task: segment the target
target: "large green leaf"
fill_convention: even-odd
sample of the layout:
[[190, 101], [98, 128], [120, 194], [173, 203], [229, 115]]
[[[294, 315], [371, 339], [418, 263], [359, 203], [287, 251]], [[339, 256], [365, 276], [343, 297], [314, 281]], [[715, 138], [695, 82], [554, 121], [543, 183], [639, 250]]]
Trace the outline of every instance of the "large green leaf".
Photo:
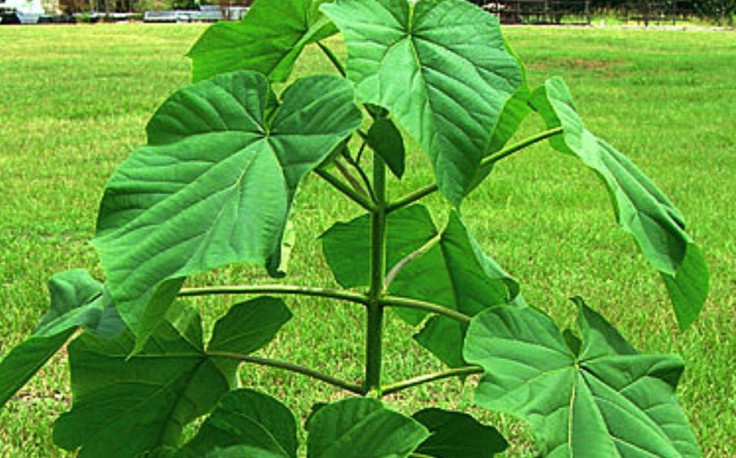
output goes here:
[[692, 457], [700, 455], [696, 441], [690, 430], [687, 420], [679, 408], [674, 391], [683, 368], [680, 358], [673, 355], [640, 355], [603, 318], [579, 301], [581, 307], [577, 325], [583, 339], [578, 355], [569, 347], [562, 334], [549, 317], [534, 308], [495, 307], [474, 317], [468, 331], [464, 354], [469, 362], [481, 365], [486, 370], [476, 392], [476, 403], [491, 410], [512, 414], [529, 421], [544, 455], [558, 457]]
[[[236, 364], [226, 364], [223, 354], [244, 355], [259, 348], [264, 342], [263, 333], [272, 336], [290, 315], [282, 301], [269, 298], [259, 298], [236, 306], [216, 324], [212, 342], [218, 342], [217, 349], [210, 354], [204, 349], [200, 317], [184, 306], [174, 311], [178, 313], [160, 325], [140, 353], [129, 358], [135, 340], [129, 331], [115, 340], [104, 340], [89, 334], [84, 334], [69, 346], [69, 352], [74, 400], [73, 409], [55, 422], [54, 441], [66, 450], [80, 450], [79, 457], [96, 457], [101, 456], [132, 457], [163, 445], [177, 445], [184, 425], [211, 410], [221, 397], [234, 386]], [[249, 320], [252, 314], [239, 312], [238, 309], [258, 309], [260, 316], [271, 315], [271, 320]], [[225, 326], [222, 321], [233, 321]]]
[[[267, 457], [295, 458], [297, 447], [296, 422], [290, 410], [282, 404], [269, 396], [247, 389], [231, 391], [223, 397], [194, 438], [182, 448], [177, 457], [188, 457], [221, 456], [222, 452], [216, 450], [229, 450], [232, 456], [251, 457], [257, 458], [262, 456]], [[236, 453], [239, 449], [240, 455]]]
[[563, 128], [563, 135], [551, 138], [552, 147], [560, 151], [577, 156], [589, 167], [595, 171], [607, 185], [615, 205], [617, 220], [623, 229], [633, 235], [649, 263], [659, 271], [665, 280], [681, 330], [685, 329], [697, 318], [708, 295], [709, 284], [707, 267], [700, 251], [686, 232], [684, 218], [668, 198], [626, 157], [606, 142], [596, 137], [584, 127], [568, 89], [562, 79], [554, 78], [549, 80], [532, 94], [532, 103], [550, 128], [559, 127]]
[[362, 101], [387, 108], [398, 123], [420, 143], [431, 159], [439, 188], [453, 204], [458, 205], [467, 192], [471, 189], [482, 158], [489, 148], [492, 133], [506, 101], [521, 83], [521, 72], [513, 57], [506, 52], [497, 19], [465, 0], [420, 0], [414, 3], [403, 0], [339, 0], [322, 6], [322, 11], [332, 19], [345, 36], [348, 50], [347, 76], [355, 83], [357, 95]]
[[308, 458], [394, 458], [405, 457], [419, 446], [429, 435], [427, 429], [415, 420], [384, 407], [379, 400], [367, 398], [350, 398], [322, 407], [311, 416], [307, 424], [308, 436]]
[[277, 106], [265, 77], [251, 72], [235, 72], [184, 88], [168, 99], [148, 124], [149, 145], [135, 151], [120, 167], [109, 182], [102, 201], [94, 243], [107, 274], [110, 291], [124, 320], [136, 334], [140, 346], [162, 318], [183, 277], [234, 262], [248, 262], [266, 266], [276, 276], [281, 261], [280, 247], [293, 196], [302, 178], [321, 162], [359, 126], [362, 116], [354, 102], [352, 89], [347, 81], [336, 77], [314, 76], [297, 81], [284, 92], [282, 104]]
[[[425, 206], [415, 205], [389, 214], [387, 222], [387, 258], [389, 266], [393, 266], [423, 249], [427, 250], [404, 265], [389, 287], [389, 293], [436, 303], [472, 316], [490, 306], [509, 303], [524, 305], [518, 284], [491, 258], [485, 254], [469, 233], [457, 214], [453, 212], [444, 230], [439, 232]], [[326, 259], [339, 283], [347, 287], [367, 285], [369, 280], [369, 219], [366, 215], [345, 223], [337, 223], [323, 235], [323, 248]], [[451, 367], [463, 366], [462, 346], [466, 325], [442, 316], [433, 316], [416, 336], [417, 341]], [[410, 324], [417, 325], [426, 317], [426, 313], [409, 309], [397, 309], [397, 313]]]
[[413, 418], [423, 424], [429, 431], [431, 435], [415, 451], [425, 456], [439, 458], [488, 458], [502, 452], [508, 447], [508, 443], [495, 428], [481, 424], [468, 414], [460, 412], [449, 411], [436, 408], [428, 408], [414, 414]]
[[271, 81], [281, 82], [288, 78], [297, 59], [307, 45], [328, 37], [336, 32], [334, 26], [318, 11], [318, 7], [327, 0], [257, 0], [241, 22], [219, 22], [209, 27], [200, 37], [187, 55], [193, 60], [192, 80], [196, 82], [224, 73], [237, 70], [251, 70], [266, 74]]
[[103, 285], [92, 278], [87, 271], [79, 269], [60, 273], [51, 277], [49, 284], [51, 303], [49, 310], [33, 333], [20, 344], [12, 349], [0, 362], [0, 407], [6, 403], [66, 342], [81, 326], [103, 338], [112, 338], [119, 334], [125, 327], [118, 315]]

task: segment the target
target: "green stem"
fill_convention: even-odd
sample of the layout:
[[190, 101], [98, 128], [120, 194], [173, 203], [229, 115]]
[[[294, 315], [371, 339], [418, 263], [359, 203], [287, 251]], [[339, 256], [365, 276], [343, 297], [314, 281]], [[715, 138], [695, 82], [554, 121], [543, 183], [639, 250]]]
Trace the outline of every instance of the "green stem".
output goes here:
[[386, 199], [386, 166], [381, 157], [375, 153], [373, 168], [373, 186], [377, 208], [371, 212], [370, 222], [371, 226], [370, 240], [371, 245], [369, 301], [367, 305], [367, 327], [366, 350], [365, 385], [365, 392], [377, 391], [380, 397], [382, 354], [383, 305], [380, 301], [383, 293], [386, 270], [386, 213], [385, 209]]
[[[488, 156], [481, 160], [480, 167], [486, 167], [495, 163], [519, 151], [539, 142], [562, 133], [563, 129], [558, 127], [540, 133], [525, 139]], [[438, 187], [437, 184], [430, 184], [416, 190], [400, 198], [396, 201], [389, 204], [386, 211], [389, 213], [405, 207], [437, 191]]]
[[364, 196], [358, 193], [324, 169], [319, 168], [315, 169], [315, 173], [329, 183], [335, 188], [359, 205], [368, 211], [372, 211], [375, 209], [375, 205]]
[[344, 67], [342, 64], [332, 51], [332, 50], [318, 40], [317, 44], [333, 65], [342, 76], [346, 78], [346, 72]]
[[409, 388], [451, 377], [477, 374], [483, 372], [483, 368], [479, 366], [467, 366], [439, 372], [427, 374], [405, 380], [384, 386], [381, 391], [383, 395], [387, 395], [399, 392]]
[[444, 316], [466, 324], [470, 323], [472, 317], [464, 314], [456, 310], [434, 303], [396, 296], [385, 296], [380, 299], [380, 303], [385, 306], [401, 307], [422, 310]]
[[350, 184], [355, 192], [363, 196], [367, 196], [367, 193], [360, 181], [353, 175], [345, 164], [343, 164], [341, 160], [335, 158], [334, 163], [337, 169]]
[[276, 294], [295, 295], [326, 298], [366, 305], [369, 301], [369, 297], [364, 294], [349, 291], [326, 288], [309, 287], [294, 285], [230, 285], [226, 286], [215, 286], [191, 288], [183, 288], [179, 293], [179, 297], [189, 297], [213, 295], [237, 295]]
[[356, 394], [364, 394], [363, 387], [331, 376], [309, 368], [288, 362], [278, 361], [266, 358], [227, 352], [213, 351], [207, 353], [208, 356], [229, 358], [260, 365], [282, 369], [309, 377], [349, 391]]

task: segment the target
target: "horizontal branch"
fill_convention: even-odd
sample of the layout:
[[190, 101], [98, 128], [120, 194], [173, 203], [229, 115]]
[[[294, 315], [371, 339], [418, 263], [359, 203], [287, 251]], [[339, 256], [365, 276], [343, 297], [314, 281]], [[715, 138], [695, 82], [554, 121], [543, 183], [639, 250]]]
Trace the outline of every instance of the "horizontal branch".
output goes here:
[[382, 387], [381, 391], [382, 395], [387, 395], [399, 392], [409, 388], [435, 381], [458, 376], [477, 374], [483, 372], [483, 368], [479, 366], [467, 366], [439, 372], [427, 374], [405, 380]]
[[427, 311], [428, 312], [444, 316], [466, 324], [470, 323], [471, 317], [458, 311], [438, 304], [414, 299], [389, 295], [379, 299], [379, 303], [384, 306], [409, 308]]
[[273, 294], [294, 295], [326, 298], [345, 301], [364, 305], [368, 303], [368, 296], [364, 294], [343, 290], [327, 288], [310, 287], [295, 285], [228, 285], [226, 286], [213, 286], [189, 288], [183, 288], [179, 293], [179, 297], [190, 297], [214, 295], [242, 295]]
[[[562, 133], [563, 129], [559, 127], [544, 131], [539, 133], [507, 147], [482, 159], [480, 163], [480, 167], [486, 167], [495, 163], [509, 156], [534, 144]], [[438, 187], [437, 184], [429, 184], [410, 193], [389, 204], [386, 211], [389, 213], [409, 205], [437, 191]]]
[[292, 363], [280, 361], [254, 356], [225, 352], [213, 351], [208, 353], [209, 356], [221, 357], [238, 360], [259, 365], [277, 368], [300, 374], [315, 379], [360, 395], [364, 394], [363, 387], [359, 385], [339, 379], [312, 369]]

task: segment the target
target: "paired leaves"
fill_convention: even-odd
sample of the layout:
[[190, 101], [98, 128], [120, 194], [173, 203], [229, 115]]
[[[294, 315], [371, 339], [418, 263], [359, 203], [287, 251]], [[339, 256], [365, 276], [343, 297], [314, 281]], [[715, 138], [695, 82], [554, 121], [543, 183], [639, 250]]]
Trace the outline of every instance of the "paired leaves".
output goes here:
[[281, 258], [281, 243], [294, 194], [302, 178], [319, 164], [359, 126], [362, 116], [353, 101], [353, 92], [348, 82], [337, 77], [315, 76], [299, 80], [283, 93], [281, 105], [277, 103], [264, 76], [249, 72], [239, 72], [220, 76], [182, 89], [165, 102], [148, 125], [149, 145], [135, 151], [118, 169], [108, 184], [101, 206], [94, 243], [107, 273], [110, 291], [124, 320], [136, 334], [139, 347], [160, 322], [185, 276], [236, 262], [247, 262], [267, 266], [272, 275], [278, 275]]
[[486, 372], [476, 391], [476, 402], [483, 407], [521, 417], [530, 423], [545, 456], [565, 457], [584, 456], [700, 456], [697, 444], [677, 403], [674, 392], [683, 368], [680, 358], [672, 355], [640, 355], [599, 315], [578, 300], [580, 307], [578, 324], [581, 340], [573, 336], [565, 338], [549, 317], [534, 308], [496, 307], [483, 312], [475, 317], [469, 328], [464, 353], [469, 362], [481, 365]]
[[82, 269], [68, 271], [54, 275], [49, 282], [51, 301], [50, 309], [30, 337], [10, 351], [0, 362], [0, 406], [4, 405], [67, 341], [81, 326], [102, 338], [113, 338], [122, 332], [125, 327], [118, 315], [104, 286], [92, 278], [87, 271]]
[[328, 37], [337, 31], [334, 27], [317, 9], [326, 0], [257, 0], [241, 22], [218, 22], [207, 29], [188, 53], [193, 62], [192, 79], [195, 82], [221, 74], [237, 70], [251, 70], [267, 75], [270, 81], [277, 82], [286, 81], [298, 57], [306, 46]]
[[614, 202], [618, 221], [623, 229], [633, 235], [649, 263], [659, 271], [664, 279], [674, 305], [676, 315], [681, 329], [685, 329], [697, 318], [708, 294], [708, 272], [702, 255], [685, 230], [685, 223], [683, 217], [666, 196], [626, 157], [606, 142], [596, 137], [584, 127], [568, 89], [561, 79], [555, 78], [549, 80], [532, 95], [531, 102], [536, 110], [541, 114], [550, 128], [562, 127], [563, 135], [551, 139], [552, 146], [559, 151], [577, 156], [589, 167], [595, 170], [608, 187]]
[[322, 6], [322, 11], [333, 20], [344, 35], [348, 49], [347, 73], [361, 101], [387, 108], [396, 121], [420, 143], [431, 159], [439, 188], [455, 206], [471, 189], [482, 158], [489, 148], [492, 133], [505, 103], [521, 83], [521, 72], [514, 58], [506, 52], [497, 19], [466, 1], [460, 0], [421, 0], [415, 3], [404, 0], [378, 0], [370, 2], [359, 0], [340, 0]]
[[233, 307], [227, 315], [218, 321], [208, 348], [204, 349], [200, 317], [188, 308], [179, 308], [176, 315], [160, 325], [141, 351], [133, 357], [129, 357], [134, 345], [134, 337], [128, 331], [115, 340], [104, 340], [89, 334], [84, 334], [69, 346], [74, 404], [71, 411], [58, 418], [54, 429], [54, 441], [67, 450], [81, 449], [79, 456], [108, 456], [131, 457], [163, 445], [174, 445], [178, 442], [183, 426], [192, 420], [210, 411], [220, 398], [234, 386], [237, 364], [233, 364], [232, 358], [245, 355], [265, 345], [291, 316], [283, 302], [275, 298], [262, 297]]
[[[389, 214], [387, 221], [387, 260], [395, 276], [388, 288], [390, 293], [442, 305], [472, 316], [490, 306], [509, 303], [523, 305], [518, 285], [493, 259], [484, 254], [478, 244], [470, 235], [457, 214], [452, 213], [445, 229], [439, 232], [425, 206], [415, 205]], [[347, 223], [337, 223], [322, 236], [325, 257], [337, 280], [344, 287], [365, 286], [369, 281], [369, 218], [366, 214]], [[466, 325], [442, 316], [434, 316], [429, 319], [424, 327], [415, 337], [418, 342], [451, 367], [463, 366], [462, 346]], [[398, 314], [410, 324], [419, 325], [426, 316], [425, 312], [399, 308]]]

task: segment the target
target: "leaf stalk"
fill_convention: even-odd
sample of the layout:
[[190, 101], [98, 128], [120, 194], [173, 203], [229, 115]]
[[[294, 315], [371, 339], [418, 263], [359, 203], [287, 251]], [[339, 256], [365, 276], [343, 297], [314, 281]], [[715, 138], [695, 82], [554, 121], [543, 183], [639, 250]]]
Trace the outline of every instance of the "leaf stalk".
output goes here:
[[350, 291], [328, 288], [308, 287], [296, 285], [228, 285], [224, 286], [214, 286], [190, 288], [183, 288], [179, 293], [179, 297], [190, 297], [214, 295], [241, 295], [274, 294], [295, 295], [327, 298], [364, 305], [368, 305], [369, 299], [367, 295]]
[[458, 311], [438, 304], [414, 299], [390, 295], [380, 298], [381, 305], [388, 306], [410, 308], [421, 310], [450, 318], [468, 325], [473, 318]]
[[432, 373], [422, 375], [384, 386], [381, 391], [384, 396], [402, 391], [409, 388], [436, 381], [457, 376], [463, 376], [482, 373], [484, 372], [483, 368], [479, 366], [473, 365]]

